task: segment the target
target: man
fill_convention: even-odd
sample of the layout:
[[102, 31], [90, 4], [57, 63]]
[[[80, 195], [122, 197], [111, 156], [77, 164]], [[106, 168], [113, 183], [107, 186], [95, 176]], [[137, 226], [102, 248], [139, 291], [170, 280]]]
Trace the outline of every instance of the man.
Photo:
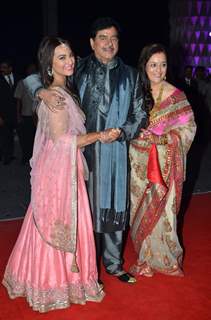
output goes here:
[[[24, 83], [24, 79], [20, 79], [18, 83], [14, 95], [17, 100], [17, 123], [18, 121], [17, 131], [20, 143], [22, 154], [22, 158], [21, 162], [23, 165], [29, 162], [32, 155], [33, 147], [35, 132], [35, 123], [33, 115], [33, 99], [27, 89]], [[37, 72], [36, 65], [32, 63], [27, 66], [25, 72], [27, 76], [31, 74], [35, 74]]]
[[[90, 173], [88, 184], [88, 188], [92, 212], [96, 243], [96, 247], [98, 260], [98, 271], [100, 264], [100, 258], [102, 257], [103, 263], [108, 273], [117, 277], [123, 282], [132, 283], [136, 281], [131, 275], [123, 270], [123, 256], [124, 235], [128, 222], [129, 207], [128, 172], [129, 165], [128, 160], [128, 141], [134, 137], [147, 122], [146, 114], [143, 108], [138, 76], [136, 70], [124, 64], [117, 54], [119, 47], [119, 35], [120, 29], [116, 21], [111, 18], [100, 18], [93, 23], [90, 36], [90, 44], [94, 54], [78, 61], [77, 68], [74, 77], [74, 81], [78, 90], [81, 100], [82, 108], [86, 116], [86, 124], [87, 132], [100, 131], [109, 128], [120, 128], [114, 140], [108, 138], [107, 142], [113, 142], [103, 144], [98, 142], [93, 145], [86, 148], [85, 153]], [[62, 102], [62, 97], [56, 92], [42, 90], [38, 90], [38, 96], [46, 102], [49, 106], [54, 107]]]
[[8, 165], [13, 159], [14, 147], [14, 129], [16, 126], [17, 119], [16, 112], [16, 100], [14, 97], [14, 92], [17, 80], [13, 73], [12, 63], [6, 59], [0, 63], [0, 95], [1, 99], [0, 104], [0, 146], [0, 150], [4, 165]]

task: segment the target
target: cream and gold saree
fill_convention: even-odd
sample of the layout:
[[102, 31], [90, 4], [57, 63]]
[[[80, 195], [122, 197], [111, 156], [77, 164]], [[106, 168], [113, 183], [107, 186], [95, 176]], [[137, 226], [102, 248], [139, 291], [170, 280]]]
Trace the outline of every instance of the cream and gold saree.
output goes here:
[[174, 275], [182, 275], [181, 267], [183, 252], [178, 240], [177, 233], [177, 215], [180, 205], [182, 190], [182, 186], [185, 178], [186, 156], [194, 137], [196, 129], [193, 113], [184, 93], [176, 89], [169, 97], [162, 101], [158, 109], [150, 117], [150, 122], [148, 130], [158, 136], [160, 140], [160, 144], [153, 144], [143, 138], [143, 134], [140, 134], [138, 138], [132, 141], [130, 147], [131, 173], [131, 235], [138, 257], [137, 261], [131, 268], [132, 274], [141, 275], [152, 276], [154, 272], [159, 272]]

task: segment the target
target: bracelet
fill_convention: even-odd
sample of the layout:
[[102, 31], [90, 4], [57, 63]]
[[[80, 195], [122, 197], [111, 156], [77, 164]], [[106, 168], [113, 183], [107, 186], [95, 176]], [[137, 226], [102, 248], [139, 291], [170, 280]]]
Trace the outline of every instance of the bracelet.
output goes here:
[[166, 135], [164, 133], [164, 135], [159, 137], [159, 143], [158, 144], [164, 145], [168, 143], [168, 139]]
[[168, 139], [166, 134], [165, 134], [161, 136], [151, 135], [149, 138], [150, 143], [152, 143], [160, 145], [164, 145], [168, 143]]

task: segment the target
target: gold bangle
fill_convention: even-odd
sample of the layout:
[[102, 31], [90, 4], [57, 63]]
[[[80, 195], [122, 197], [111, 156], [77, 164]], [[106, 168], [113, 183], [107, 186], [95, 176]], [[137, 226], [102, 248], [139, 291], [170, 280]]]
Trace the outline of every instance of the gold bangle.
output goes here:
[[166, 135], [162, 135], [164, 136], [160, 136], [159, 139], [159, 144], [164, 145], [168, 143], [168, 140]]

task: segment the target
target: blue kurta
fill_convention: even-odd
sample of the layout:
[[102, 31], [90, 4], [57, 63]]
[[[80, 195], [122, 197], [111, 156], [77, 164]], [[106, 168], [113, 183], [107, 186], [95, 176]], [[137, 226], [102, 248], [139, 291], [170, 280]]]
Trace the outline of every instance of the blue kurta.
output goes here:
[[[88, 189], [92, 208], [94, 229], [97, 232], [111, 232], [120, 230], [124, 230], [128, 221], [129, 204], [128, 179], [129, 175], [128, 150], [128, 141], [134, 137], [146, 123], [146, 114], [143, 108], [143, 102], [138, 75], [135, 69], [124, 64], [119, 58], [115, 58], [113, 65], [107, 70], [108, 66], [101, 63], [92, 55], [84, 59], [81, 59], [78, 64], [74, 79], [80, 95], [83, 110], [86, 116], [86, 126], [87, 132], [101, 131], [107, 128], [122, 128], [122, 134], [119, 140], [109, 144], [101, 144], [100, 142], [87, 146], [85, 150], [85, 154], [90, 172], [90, 177], [88, 183]], [[105, 103], [105, 92], [107, 72], [109, 73], [109, 102]]]

